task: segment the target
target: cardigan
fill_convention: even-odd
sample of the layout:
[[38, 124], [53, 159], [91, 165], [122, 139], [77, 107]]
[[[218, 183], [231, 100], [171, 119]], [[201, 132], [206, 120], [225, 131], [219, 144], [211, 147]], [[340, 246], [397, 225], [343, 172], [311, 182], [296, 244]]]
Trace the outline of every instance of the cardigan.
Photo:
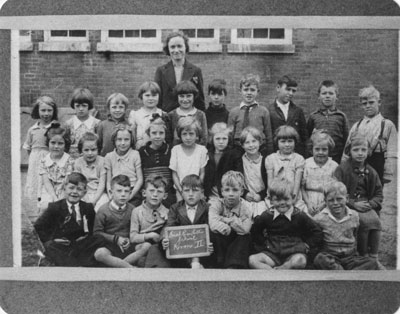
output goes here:
[[222, 122], [227, 123], [228, 121], [229, 112], [226, 108], [225, 104], [221, 104], [223, 105], [219, 107], [215, 107], [210, 101], [208, 108], [204, 111], [206, 116], [207, 124], [208, 128], [211, 129], [211, 128], [214, 124], [218, 122]]

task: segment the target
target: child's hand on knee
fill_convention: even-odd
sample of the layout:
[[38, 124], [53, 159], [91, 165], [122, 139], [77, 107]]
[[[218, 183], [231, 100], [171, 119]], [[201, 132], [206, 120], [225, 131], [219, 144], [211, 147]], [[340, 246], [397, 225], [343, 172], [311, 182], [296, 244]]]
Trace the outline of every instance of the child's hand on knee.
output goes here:
[[169, 246], [169, 240], [168, 238], [164, 238], [162, 241], [162, 246], [165, 251]]
[[208, 251], [209, 253], [213, 253], [214, 252], [214, 248], [212, 243], [209, 243], [208, 246]]

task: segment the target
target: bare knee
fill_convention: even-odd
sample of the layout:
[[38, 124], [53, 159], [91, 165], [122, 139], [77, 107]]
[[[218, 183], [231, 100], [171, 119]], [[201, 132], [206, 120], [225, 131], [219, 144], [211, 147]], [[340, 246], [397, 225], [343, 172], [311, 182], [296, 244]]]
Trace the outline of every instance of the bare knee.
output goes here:
[[301, 269], [306, 267], [307, 261], [306, 256], [303, 254], [295, 254], [291, 257], [290, 261], [292, 265], [292, 269], [293, 268]]
[[101, 261], [105, 259], [103, 258], [107, 258], [106, 257], [111, 255], [111, 253], [108, 249], [103, 247], [104, 248], [100, 248], [95, 251], [94, 256], [97, 261]]

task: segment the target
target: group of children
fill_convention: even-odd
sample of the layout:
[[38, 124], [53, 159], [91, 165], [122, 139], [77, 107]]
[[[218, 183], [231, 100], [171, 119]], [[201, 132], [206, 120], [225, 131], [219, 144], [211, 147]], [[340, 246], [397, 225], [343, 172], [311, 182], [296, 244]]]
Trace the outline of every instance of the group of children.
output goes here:
[[[397, 137], [396, 129], [390, 120], [383, 119], [379, 112], [380, 100], [379, 92], [371, 86], [360, 91], [360, 100], [366, 116], [349, 131], [346, 115], [335, 107], [339, 89], [333, 81], [323, 81], [318, 88], [321, 107], [311, 114], [307, 123], [302, 110], [291, 101], [298, 84], [286, 75], [278, 81], [276, 101], [267, 108], [256, 101], [259, 90], [259, 77], [249, 74], [240, 81], [241, 105], [228, 111], [225, 105], [226, 83], [220, 79], [212, 81], [208, 89], [211, 102], [204, 112], [192, 106], [199, 92], [191, 81], [180, 81], [174, 90], [179, 107], [167, 113], [158, 108], [160, 89], [156, 82], [146, 82], [140, 86], [138, 95], [144, 106], [127, 114], [128, 99], [120, 93], [113, 94], [107, 99], [108, 119], [101, 121], [92, 116], [93, 96], [88, 89], [76, 89], [70, 104], [77, 114], [61, 126], [57, 121], [57, 106], [49, 96], [39, 97], [31, 115], [39, 121], [30, 129], [24, 146], [30, 153], [26, 195], [37, 199], [40, 216], [34, 225], [45, 248], [45, 253], [56, 265], [130, 267], [252, 268], [382, 269], [378, 256], [381, 229], [379, 214], [383, 201], [382, 184], [389, 181], [393, 171]], [[208, 223], [210, 230], [209, 257], [170, 260], [166, 258], [165, 251], [170, 245], [164, 227]]]

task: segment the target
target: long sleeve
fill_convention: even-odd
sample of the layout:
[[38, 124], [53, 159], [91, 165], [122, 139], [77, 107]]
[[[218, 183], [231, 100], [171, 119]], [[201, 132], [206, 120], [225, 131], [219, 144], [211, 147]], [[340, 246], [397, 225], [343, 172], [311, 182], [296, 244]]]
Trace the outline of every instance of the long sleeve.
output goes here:
[[[205, 109], [205, 99], [203, 87], [204, 86], [202, 72], [200, 68], [197, 68], [197, 72], [196, 70], [195, 75], [192, 79], [192, 80], [195, 84], [199, 92], [198, 96], [195, 101], [194, 104], [196, 108], [201, 110], [204, 111]], [[195, 80], [195, 77], [197, 77], [197, 80]]]
[[50, 204], [49, 206], [44, 212], [36, 221], [34, 224], [34, 227], [42, 243], [44, 243], [52, 239], [53, 234], [55, 230], [57, 222], [55, 208]]
[[263, 123], [263, 129], [265, 137], [266, 151], [266, 155], [272, 154], [274, 150], [273, 145], [273, 138], [271, 124], [270, 114], [268, 109], [266, 109], [265, 118], [264, 116]]
[[95, 217], [93, 231], [94, 234], [98, 234], [103, 236], [107, 241], [107, 242], [112, 243], [114, 239], [114, 235], [109, 234], [105, 232], [106, 216], [103, 212], [99, 211], [96, 215]]
[[[252, 214], [248, 209], [244, 210], [243, 207], [240, 216], [233, 216], [233, 221], [230, 225], [231, 227], [237, 234], [242, 235], [249, 234], [253, 223], [252, 218]], [[241, 204], [244, 205], [244, 202]]]
[[131, 216], [130, 233], [130, 241], [131, 243], [135, 243], [137, 244], [145, 242], [145, 236], [144, 234], [140, 234], [140, 227], [139, 210], [135, 209], [135, 211], [134, 209]]
[[222, 221], [223, 216], [222, 215], [223, 209], [221, 201], [217, 199], [213, 199], [208, 203], [210, 204], [209, 211], [209, 223], [210, 229], [212, 232], [216, 232], [220, 233], [221, 228], [223, 228], [229, 225]]
[[305, 238], [303, 239], [306, 244], [311, 248], [309, 249], [317, 248], [321, 246], [323, 242], [323, 233], [320, 227], [308, 216], [304, 213], [301, 213], [303, 221], [303, 224], [305, 232]]

